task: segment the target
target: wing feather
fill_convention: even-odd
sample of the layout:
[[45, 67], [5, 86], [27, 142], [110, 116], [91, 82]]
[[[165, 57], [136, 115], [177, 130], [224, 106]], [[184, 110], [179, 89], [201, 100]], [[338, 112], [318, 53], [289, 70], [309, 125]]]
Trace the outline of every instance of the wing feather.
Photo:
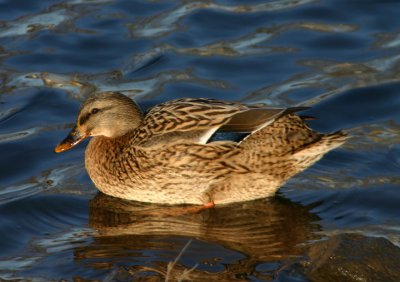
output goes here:
[[269, 124], [279, 117], [283, 115], [304, 109], [305, 108], [272, 109], [260, 106], [250, 106], [239, 103], [223, 101], [211, 99], [195, 98], [187, 98], [169, 101], [151, 108], [145, 116], [143, 123], [137, 131], [134, 139], [135, 143], [145, 146], [163, 145], [169, 143], [187, 141], [205, 144], [214, 133], [218, 130], [236, 132], [252, 132]]

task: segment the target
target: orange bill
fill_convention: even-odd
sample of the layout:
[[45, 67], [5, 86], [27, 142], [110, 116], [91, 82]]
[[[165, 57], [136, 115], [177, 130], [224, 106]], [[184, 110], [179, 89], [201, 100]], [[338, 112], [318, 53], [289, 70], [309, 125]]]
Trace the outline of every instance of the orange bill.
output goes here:
[[76, 126], [75, 126], [68, 135], [60, 144], [56, 146], [55, 151], [56, 153], [60, 153], [70, 149], [88, 137], [86, 134], [82, 135], [79, 131]]

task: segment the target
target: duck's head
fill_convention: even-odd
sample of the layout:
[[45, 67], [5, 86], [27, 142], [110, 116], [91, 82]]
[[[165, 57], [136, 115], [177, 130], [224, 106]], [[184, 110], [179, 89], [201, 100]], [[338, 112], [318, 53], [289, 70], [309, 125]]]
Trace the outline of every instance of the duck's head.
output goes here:
[[135, 102], [123, 94], [112, 92], [106, 92], [94, 95], [88, 98], [83, 104], [80, 109], [75, 126], [64, 140], [55, 148], [55, 152], [59, 153], [68, 150], [86, 138], [92, 136], [103, 136], [111, 138], [115, 138], [123, 135], [139, 126], [143, 119], [143, 115], [140, 109]]

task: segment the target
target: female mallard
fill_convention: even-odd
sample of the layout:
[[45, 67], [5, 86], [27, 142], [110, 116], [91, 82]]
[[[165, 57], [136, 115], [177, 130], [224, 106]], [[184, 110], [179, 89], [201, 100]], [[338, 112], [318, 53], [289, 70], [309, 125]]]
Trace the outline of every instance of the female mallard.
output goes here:
[[[62, 152], [69, 149], [88, 137], [92, 136], [85, 153], [85, 163], [89, 176], [100, 191], [111, 196], [132, 200], [168, 204], [224, 204], [272, 196], [285, 181], [313, 164], [327, 152], [343, 143], [347, 137], [344, 133], [320, 134], [310, 129], [300, 117], [293, 113], [305, 108], [273, 109], [258, 105], [251, 105], [208, 99], [178, 99], [155, 106], [144, 115], [136, 103], [129, 98], [119, 93], [101, 93], [90, 97], [84, 103], [79, 112], [76, 124], [66, 139], [56, 147], [55, 152]], [[210, 141], [211, 136], [217, 131], [223, 131], [249, 133], [246, 137], [238, 142], [228, 141]]]

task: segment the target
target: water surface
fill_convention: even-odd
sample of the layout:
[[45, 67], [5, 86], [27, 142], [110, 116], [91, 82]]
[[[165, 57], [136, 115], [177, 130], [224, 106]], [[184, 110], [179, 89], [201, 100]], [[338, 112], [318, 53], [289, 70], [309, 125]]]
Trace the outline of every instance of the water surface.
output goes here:
[[[178, 258], [172, 274], [176, 278], [186, 270], [193, 269], [190, 275], [192, 281], [302, 281], [308, 279], [291, 269], [291, 263], [305, 256], [306, 249], [315, 242], [339, 233], [350, 232], [383, 237], [398, 245], [400, 229], [400, 135], [400, 92], [400, 1], [299, 0], [259, 1], [153, 1], [80, 0], [28, 1], [2, 0], [0, 4], [0, 222], [0, 279], [53, 280], [101, 280], [164, 279], [168, 264]], [[317, 164], [292, 179], [280, 189], [277, 197], [208, 210], [198, 214], [186, 214], [174, 209], [118, 200], [99, 194], [88, 178], [83, 166], [84, 144], [62, 155], [53, 153], [54, 147], [72, 127], [80, 103], [94, 91], [119, 91], [133, 98], [146, 108], [159, 102], [181, 97], [205, 97], [281, 106], [310, 106], [307, 114], [318, 118], [308, 124], [323, 133], [344, 129], [353, 137], [344, 146], [329, 153]]]

